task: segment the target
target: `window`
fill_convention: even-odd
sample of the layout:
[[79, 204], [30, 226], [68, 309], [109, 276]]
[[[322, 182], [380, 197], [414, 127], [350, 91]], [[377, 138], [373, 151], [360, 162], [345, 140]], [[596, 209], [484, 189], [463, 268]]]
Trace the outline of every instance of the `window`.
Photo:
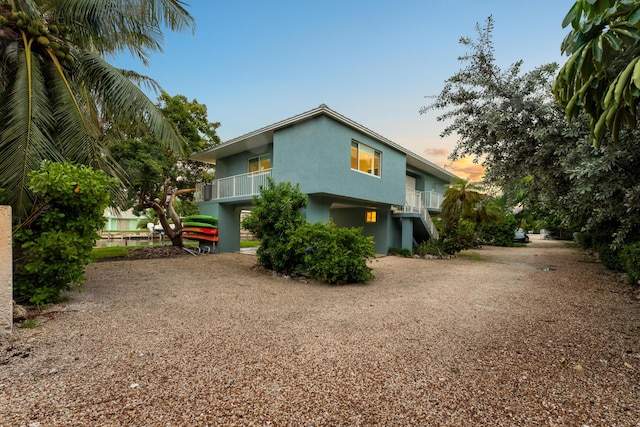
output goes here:
[[249, 159], [248, 172], [256, 172], [271, 168], [271, 154], [265, 154], [263, 155]]
[[367, 211], [365, 221], [368, 223], [373, 223], [377, 222], [377, 212], [375, 211]]
[[351, 149], [351, 169], [377, 176], [380, 176], [380, 168], [381, 152], [358, 142], [352, 140]]

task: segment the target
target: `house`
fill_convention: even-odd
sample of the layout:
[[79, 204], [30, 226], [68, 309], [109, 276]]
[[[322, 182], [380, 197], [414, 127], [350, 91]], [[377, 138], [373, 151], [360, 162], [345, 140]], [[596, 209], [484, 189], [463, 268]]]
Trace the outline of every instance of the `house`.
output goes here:
[[364, 234], [374, 238], [376, 253], [386, 254], [391, 247], [412, 249], [415, 243], [438, 236], [430, 215], [439, 213], [445, 187], [457, 177], [453, 174], [329, 108], [323, 104], [316, 108], [233, 139], [191, 156], [195, 160], [216, 165], [216, 178], [212, 183], [199, 186], [195, 195], [201, 213], [219, 218], [219, 237], [218, 252], [231, 252], [239, 250], [240, 238], [240, 212], [251, 208], [254, 197], [270, 176], [277, 182], [289, 182], [300, 185], [301, 191], [308, 195], [308, 206], [303, 214], [311, 222], [334, 222], [337, 226], [363, 227]]
[[103, 232], [139, 231], [139, 223], [142, 218], [140, 216], [133, 214], [133, 209], [129, 209], [125, 211], [118, 210], [111, 207], [107, 207], [104, 212], [105, 224], [102, 229]]

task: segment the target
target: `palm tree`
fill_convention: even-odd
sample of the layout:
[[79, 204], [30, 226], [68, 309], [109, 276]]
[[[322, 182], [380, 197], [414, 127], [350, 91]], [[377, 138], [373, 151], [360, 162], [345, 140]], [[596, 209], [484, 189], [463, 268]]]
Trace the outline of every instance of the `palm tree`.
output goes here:
[[157, 90], [159, 86], [152, 80], [134, 72], [114, 68], [103, 57], [127, 51], [146, 64], [150, 52], [161, 51], [162, 27], [177, 31], [194, 27], [194, 21], [181, 0], [0, 0], [0, 182], [5, 189], [3, 202], [13, 205], [14, 216], [21, 221], [32, 208], [34, 197], [28, 188], [27, 174], [38, 167], [43, 160], [70, 161], [91, 166], [123, 179], [126, 175], [109, 154], [107, 147], [111, 138], [129, 135], [154, 134], [165, 147], [181, 153], [184, 142], [154, 103], [144, 93], [138, 85]]
[[456, 178], [455, 182], [449, 185], [444, 194], [444, 199], [441, 207], [442, 217], [445, 223], [445, 228], [456, 228], [461, 218], [470, 219], [476, 219], [479, 213], [477, 208], [481, 207], [485, 196], [481, 191], [480, 185], [461, 178]]

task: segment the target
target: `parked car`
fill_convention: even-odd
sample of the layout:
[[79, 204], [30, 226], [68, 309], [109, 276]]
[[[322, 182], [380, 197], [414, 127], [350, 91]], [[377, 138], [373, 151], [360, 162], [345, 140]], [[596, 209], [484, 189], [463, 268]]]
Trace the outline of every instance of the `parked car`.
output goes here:
[[514, 236], [514, 241], [517, 242], [525, 243], [529, 243], [530, 241], [528, 234], [521, 228], [519, 228], [515, 231]]

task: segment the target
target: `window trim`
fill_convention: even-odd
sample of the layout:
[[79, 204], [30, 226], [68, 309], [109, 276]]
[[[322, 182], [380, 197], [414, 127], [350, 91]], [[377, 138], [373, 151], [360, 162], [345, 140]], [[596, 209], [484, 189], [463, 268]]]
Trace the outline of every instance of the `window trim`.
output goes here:
[[[381, 178], [382, 170], [382, 152], [368, 145], [361, 143], [353, 138], [350, 147], [350, 164], [351, 170], [365, 174], [374, 177]], [[360, 154], [363, 150], [361, 149], [364, 148], [373, 153], [373, 172], [366, 171], [359, 168], [361, 160], [360, 158]], [[357, 168], [353, 168], [351, 163], [353, 159], [352, 155], [353, 153], [354, 145], [356, 149], [356, 164]], [[377, 164], [377, 168], [378, 174], [375, 173], [376, 167], [376, 157], [378, 160]]]
[[[271, 153], [269, 151], [268, 153], [264, 153], [260, 155], [252, 157], [247, 159], [247, 169], [248, 173], [258, 173], [266, 170], [271, 169], [272, 157]], [[266, 168], [260, 169], [260, 164], [262, 160], [263, 162], [263, 157], [265, 157], [268, 156], [269, 158], [269, 163], [270, 167]], [[258, 169], [254, 171], [250, 170], [251, 163], [253, 160], [257, 160], [258, 164]]]
[[377, 211], [375, 210], [369, 210], [365, 211], [365, 223], [377, 223]]

